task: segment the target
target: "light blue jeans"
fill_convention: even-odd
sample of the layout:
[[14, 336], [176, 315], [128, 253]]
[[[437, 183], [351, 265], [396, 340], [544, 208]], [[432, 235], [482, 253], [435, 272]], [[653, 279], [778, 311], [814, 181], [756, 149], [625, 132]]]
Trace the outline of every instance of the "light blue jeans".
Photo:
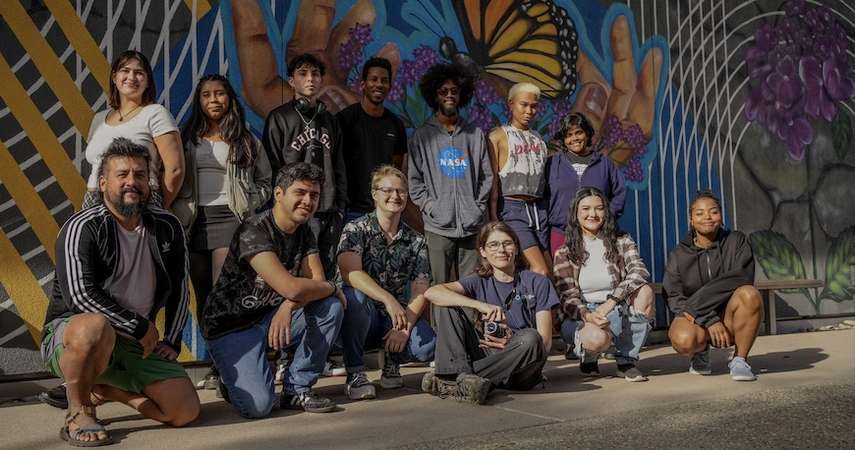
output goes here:
[[[373, 300], [360, 291], [351, 287], [345, 287], [343, 291], [348, 302], [344, 315], [344, 321], [342, 325], [341, 336], [344, 363], [349, 374], [364, 370], [364, 349], [383, 348], [383, 338], [392, 327], [391, 317], [376, 307]], [[416, 322], [411, 332], [409, 340], [403, 351], [399, 353], [389, 353], [389, 357], [398, 364], [415, 361], [425, 362], [433, 360], [436, 341], [436, 335], [427, 320], [421, 319]]]
[[[623, 304], [617, 306], [605, 317], [609, 322], [609, 330], [612, 336], [612, 343], [616, 350], [615, 359], [618, 364], [636, 363], [639, 358], [640, 351], [646, 340], [651, 328], [650, 321], [645, 315], [637, 311], [634, 306]], [[561, 325], [561, 335], [566, 344], [574, 346], [574, 353], [584, 362], [592, 362], [597, 360], [599, 353], [589, 352], [582, 348], [578, 333], [582, 326], [582, 322], [566, 318]], [[585, 307], [590, 311], [594, 311], [600, 304], [588, 303]]]
[[[268, 329], [276, 308], [261, 320], [248, 328], [207, 341], [209, 352], [220, 373], [220, 378], [227, 390], [229, 400], [241, 416], [247, 418], [260, 418], [269, 415], [275, 403], [273, 374], [267, 358]], [[290, 348], [294, 349], [294, 358], [283, 381], [283, 390], [291, 393], [308, 391], [317, 381], [323, 370], [330, 348], [339, 332], [344, 314], [341, 302], [334, 296], [308, 304], [292, 313], [291, 340]]]

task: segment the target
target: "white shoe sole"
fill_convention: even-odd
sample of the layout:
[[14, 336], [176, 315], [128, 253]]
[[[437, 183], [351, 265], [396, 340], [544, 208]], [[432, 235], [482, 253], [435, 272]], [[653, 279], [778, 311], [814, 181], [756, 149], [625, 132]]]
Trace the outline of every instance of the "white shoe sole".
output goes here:
[[735, 381], [754, 381], [758, 378], [756, 376], [738, 375], [732, 375], [731, 378]]
[[690, 374], [697, 375], [706, 376], [711, 374], [712, 370], [711, 369], [701, 370], [697, 370], [692, 367], [690, 367], [689, 372]]

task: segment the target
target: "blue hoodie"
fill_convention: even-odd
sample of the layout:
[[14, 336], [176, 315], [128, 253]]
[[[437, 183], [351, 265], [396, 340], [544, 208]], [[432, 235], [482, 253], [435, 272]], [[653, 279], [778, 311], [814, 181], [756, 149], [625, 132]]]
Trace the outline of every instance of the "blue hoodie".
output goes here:
[[616, 220], [622, 215], [626, 193], [623, 178], [613, 161], [599, 152], [595, 151], [591, 162], [580, 178], [566, 154], [562, 151], [549, 157], [546, 166], [547, 185], [544, 196], [548, 201], [549, 226], [559, 228], [562, 232], [566, 229], [568, 211], [578, 190], [583, 187], [594, 187], [602, 191], [609, 200], [610, 209]]

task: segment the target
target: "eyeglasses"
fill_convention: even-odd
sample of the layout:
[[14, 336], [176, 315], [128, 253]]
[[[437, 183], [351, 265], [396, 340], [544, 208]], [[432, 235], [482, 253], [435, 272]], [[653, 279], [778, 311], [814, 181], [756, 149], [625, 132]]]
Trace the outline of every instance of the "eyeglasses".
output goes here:
[[387, 187], [377, 187], [374, 191], [379, 191], [385, 195], [389, 196], [393, 193], [395, 193], [402, 197], [407, 196], [409, 192], [405, 189], [399, 189]]
[[511, 247], [511, 249], [515, 247], [515, 243], [511, 240], [504, 241], [488, 241], [483, 247], [489, 251], [494, 252], [498, 251], [500, 247], [507, 249]]
[[437, 91], [437, 94], [441, 97], [445, 97], [450, 95], [454, 96], [458, 96], [460, 92], [459, 88], [442, 88]]

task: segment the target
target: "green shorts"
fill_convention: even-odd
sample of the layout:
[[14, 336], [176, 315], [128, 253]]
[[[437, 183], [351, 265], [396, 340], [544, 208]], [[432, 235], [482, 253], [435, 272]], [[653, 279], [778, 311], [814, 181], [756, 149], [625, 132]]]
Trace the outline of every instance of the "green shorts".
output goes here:
[[[136, 341], [117, 334], [114, 348], [107, 369], [96, 379], [95, 384], [109, 385], [128, 392], [141, 393], [145, 387], [156, 382], [168, 379], [188, 377], [186, 371], [178, 362], [168, 360], [151, 353], [147, 358], [142, 359], [142, 346]], [[46, 325], [41, 351], [48, 369], [56, 376], [64, 379], [60, 366], [60, 358], [64, 350], [63, 341], [63, 335], [65, 328], [72, 317], [57, 319]]]

